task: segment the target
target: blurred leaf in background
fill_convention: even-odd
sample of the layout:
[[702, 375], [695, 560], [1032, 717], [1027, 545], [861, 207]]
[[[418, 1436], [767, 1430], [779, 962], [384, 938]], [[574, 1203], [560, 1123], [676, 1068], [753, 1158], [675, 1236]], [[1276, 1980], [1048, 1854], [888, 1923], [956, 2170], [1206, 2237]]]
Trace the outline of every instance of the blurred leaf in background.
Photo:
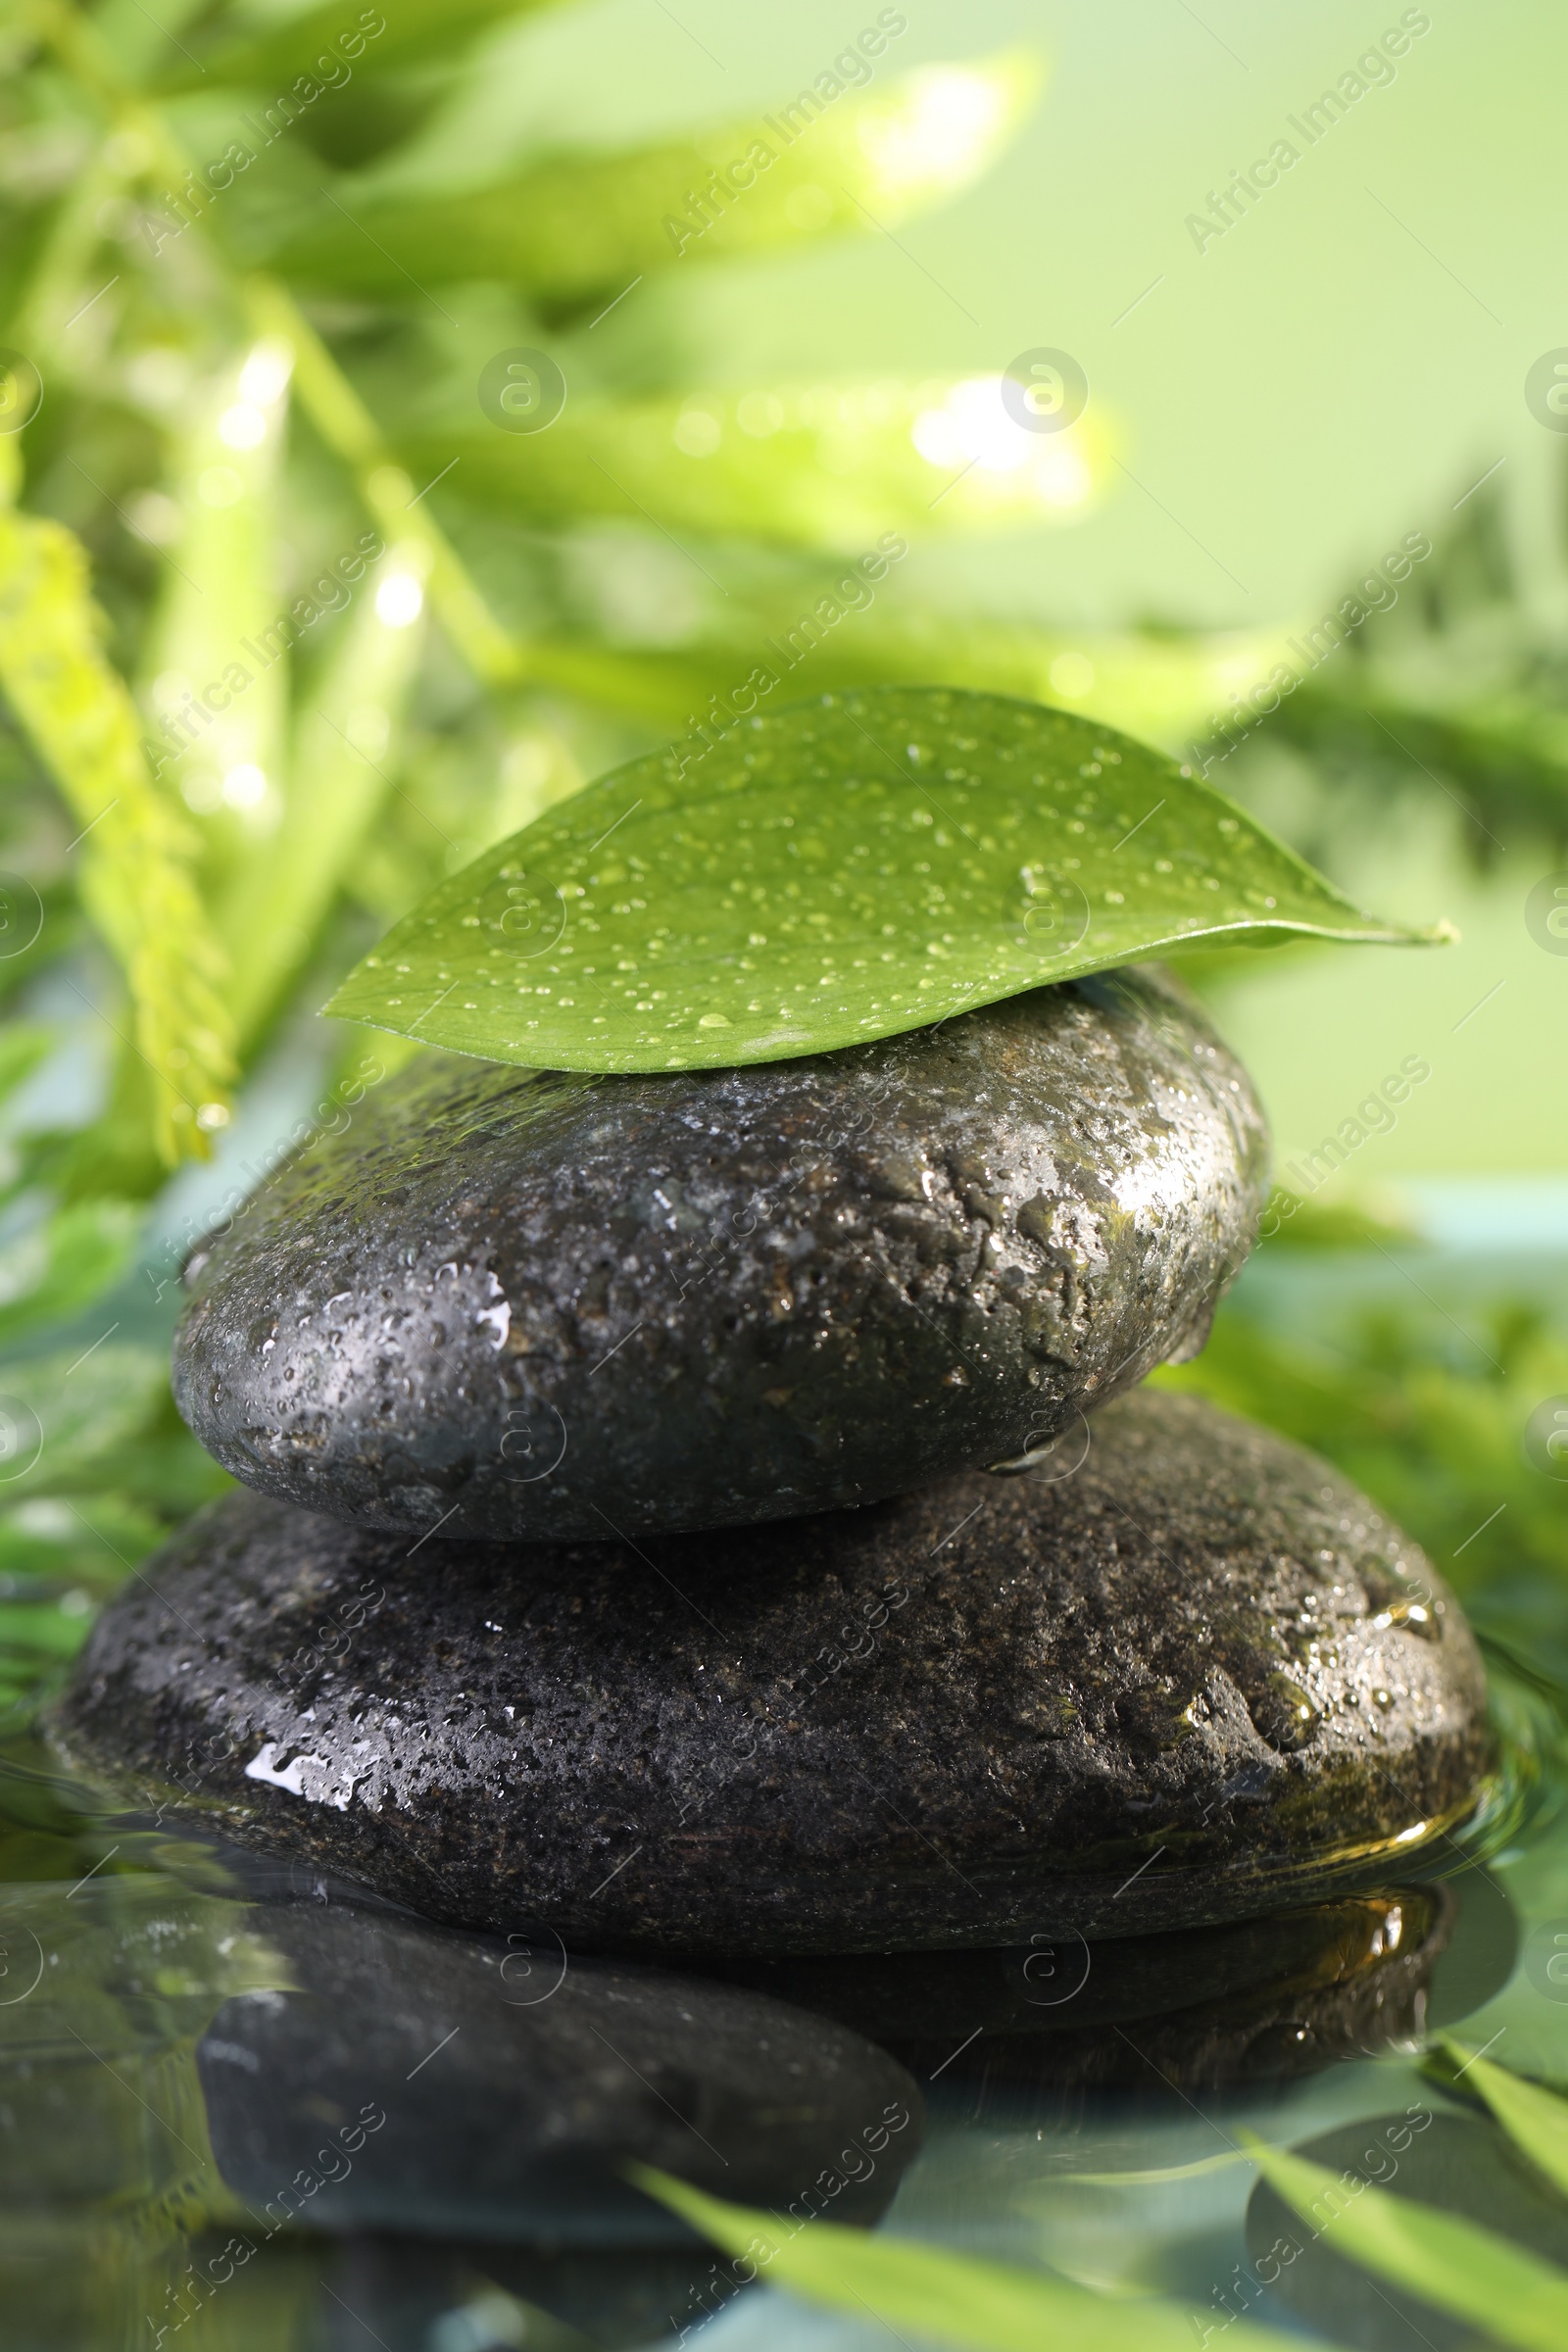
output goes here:
[[[1568, 1336], [1560, 1306], [1501, 1289], [1481, 1302], [1446, 1297], [1443, 1262], [1414, 1232], [1353, 1205], [1303, 1204], [1260, 1246], [1263, 1260], [1284, 1250], [1315, 1255], [1339, 1272], [1352, 1302], [1307, 1318], [1300, 1273], [1261, 1302], [1255, 1278], [1223, 1306], [1201, 1356], [1154, 1374], [1155, 1384], [1205, 1396], [1230, 1411], [1273, 1425], [1335, 1463], [1421, 1544], [1483, 1633], [1501, 1643], [1531, 1677], [1544, 1674], [1568, 1698], [1568, 1484], [1548, 1450], [1543, 1418], [1556, 1397], [1568, 1404]], [[1354, 1302], [1392, 1263], [1409, 1276], [1400, 1296]]]
[[[1041, 437], [1008, 421], [996, 378], [693, 387], [662, 293], [686, 272], [884, 231], [963, 189], [1002, 152], [1040, 82], [1028, 57], [900, 68], [906, 17], [889, 9], [776, 111], [616, 149], [525, 138], [442, 175], [437, 130], [493, 71], [496, 35], [533, 11], [491, 0], [260, 18], [240, 5], [146, 12], [112, 1], [13, 16], [0, 128], [0, 701], [4, 890], [0, 1270], [0, 1573], [13, 1599], [13, 1690], [75, 1645], [94, 1602], [180, 1514], [222, 1484], [173, 1421], [163, 1371], [182, 1226], [199, 1230], [215, 1193], [174, 1170], [233, 1132], [234, 1191], [391, 1065], [313, 1021], [333, 981], [432, 884], [616, 760], [646, 749], [729, 682], [730, 657], [626, 644], [668, 612], [669, 565], [716, 608], [818, 612], [835, 558], [893, 534], [986, 527], [1082, 504], [1100, 482], [1102, 421]], [[542, 429], [522, 432], [483, 385], [520, 345], [563, 389]], [[630, 363], [587, 341], [607, 304], [645, 320]]]
[[[767, 644], [788, 646], [791, 694], [906, 680], [1030, 696], [1215, 762], [1209, 776], [1343, 879], [1315, 836], [1446, 795], [1463, 803], [1475, 850], [1515, 823], [1561, 837], [1566, 603], [1524, 584], [1491, 489], [1402, 585], [1303, 661], [1284, 624], [1207, 638], [1162, 618], [1117, 632], [1035, 628], [927, 605], [902, 554], [870, 594], [845, 592], [846, 567], [871, 549], [1079, 518], [1120, 483], [1117, 428], [1099, 401], [1021, 413], [1000, 350], [985, 370], [920, 360], [877, 374], [711, 381], [681, 306], [695, 275], [810, 270], [853, 237], [903, 267], [889, 235], [970, 186], [1003, 156], [1042, 81], [1019, 54], [905, 65], [906, 16], [886, 9], [814, 74], [749, 114], [691, 103], [689, 126], [622, 140], [564, 137], [529, 111], [530, 50], [555, 11], [498, 0], [306, 11], [112, 0], [12, 11], [0, 34], [0, 1380], [19, 1445], [0, 1471], [0, 1575], [36, 1580], [43, 1654], [78, 1639], [94, 1598], [219, 1480], [173, 1421], [162, 1376], [181, 1236], [367, 1084], [362, 1041], [317, 1023], [316, 1009], [390, 923], [485, 850], [612, 766], [724, 719]], [[1517, 1492], [1519, 1397], [1560, 1375], [1546, 1327], [1503, 1316], [1488, 1346], [1506, 1377], [1381, 1323], [1326, 1370], [1234, 1314], [1191, 1377], [1340, 1455], [1441, 1559], [1507, 1489], [1509, 1510], [1462, 1556], [1501, 1593], [1511, 1568], [1563, 1581], [1551, 1502]]]

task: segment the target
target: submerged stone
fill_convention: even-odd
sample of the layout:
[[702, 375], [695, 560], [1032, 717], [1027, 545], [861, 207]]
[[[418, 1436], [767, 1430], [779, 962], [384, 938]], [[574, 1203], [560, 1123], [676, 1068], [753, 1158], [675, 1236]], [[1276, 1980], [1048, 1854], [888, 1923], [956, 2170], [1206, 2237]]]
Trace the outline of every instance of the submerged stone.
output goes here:
[[[1079, 1936], [1037, 1936], [1032, 1945], [990, 1951], [793, 1958], [716, 1964], [720, 1974], [841, 2022], [892, 2050], [915, 2075], [965, 2092], [1119, 2085], [1148, 2092], [1165, 2081], [1193, 2090], [1294, 2078], [1421, 2034], [1433, 2023], [1430, 2000], [1462, 1910], [1464, 1881], [1458, 1891], [1441, 1883], [1401, 1886], [1225, 1926], [1090, 1942]], [[1510, 1973], [1511, 1943], [1498, 1952], [1480, 1997], [1501, 1989]]]
[[1118, 1935], [1240, 1917], [1316, 1899], [1435, 1838], [1474, 1807], [1491, 1761], [1480, 1660], [1458, 1608], [1420, 1551], [1315, 1456], [1194, 1398], [1143, 1391], [1097, 1413], [1075, 1471], [1054, 1480], [970, 1474], [863, 1509], [747, 1529], [602, 1544], [420, 1545], [240, 1492], [210, 1507], [151, 1560], [96, 1626], [53, 1721], [66, 1757], [127, 1802], [341, 1871], [436, 1917], [507, 1928], [524, 1911], [585, 1949], [774, 1953], [1027, 1944], [1038, 1931]]
[[287, 1965], [283, 1989], [256, 1989], [225, 2001], [196, 2049], [213, 2153], [225, 2185], [266, 2225], [553, 2246], [667, 2246], [691, 2243], [692, 2230], [624, 2177], [639, 2161], [740, 2202], [866, 2224], [884, 2211], [922, 2135], [919, 2094], [897, 2061], [842, 2026], [752, 1990], [574, 1955], [535, 1928], [485, 1940], [353, 1905], [304, 1903], [256, 1911], [253, 1924]]
[[179, 1407], [204, 1445], [239, 1478], [269, 1494], [378, 1526], [492, 1538], [587, 1537], [753, 1522], [876, 1499], [931, 1477], [1023, 1453], [1151, 1369], [1202, 1344], [1217, 1297], [1250, 1249], [1265, 1183], [1265, 1131], [1246, 1076], [1176, 984], [1146, 970], [1053, 987], [867, 1048], [758, 1067], [633, 1078], [544, 1075], [443, 1057], [385, 1083], [341, 1132], [303, 1151], [192, 1257], [173, 1371]]

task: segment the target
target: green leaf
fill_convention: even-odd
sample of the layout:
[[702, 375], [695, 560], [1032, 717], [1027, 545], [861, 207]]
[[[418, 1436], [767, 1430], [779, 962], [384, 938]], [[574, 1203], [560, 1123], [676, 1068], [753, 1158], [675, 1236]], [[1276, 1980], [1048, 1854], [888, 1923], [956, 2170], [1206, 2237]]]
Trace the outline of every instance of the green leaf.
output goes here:
[[1568, 2196], [1568, 2099], [1527, 2081], [1474, 2053], [1449, 2036], [1441, 2045], [1457, 2059], [1462, 2073], [1486, 2102], [1508, 2134], [1560, 2192]]
[[[738, 2260], [737, 2277], [760, 2275], [807, 2300], [915, 2331], [920, 2337], [990, 2352], [1042, 2352], [1042, 2346], [1070, 2346], [1073, 2352], [1194, 2352], [1194, 2315], [1168, 2302], [1111, 2300], [1049, 2272], [1000, 2264], [918, 2243], [881, 2238], [817, 2218], [789, 2228], [778, 2216], [719, 2201], [665, 2174], [638, 2166], [628, 2169], [639, 2185]], [[1244, 2322], [1227, 2322], [1235, 2352], [1298, 2352], [1299, 2338]]]
[[[634, 278], [698, 259], [723, 259], [794, 245], [825, 234], [877, 232], [958, 191], [981, 173], [1013, 129], [1039, 83], [1032, 60], [1013, 54], [974, 65], [930, 67], [866, 96], [828, 101], [806, 92], [795, 104], [796, 123], [777, 116], [731, 122], [697, 136], [617, 154], [553, 157], [496, 185], [453, 194], [411, 191], [392, 196], [346, 181], [328, 209], [273, 255], [272, 266], [290, 277], [404, 298], [411, 278], [420, 284], [496, 277], [557, 303], [621, 291]], [[750, 184], [734, 186], [736, 163]]]
[[149, 774], [134, 704], [102, 649], [103, 622], [91, 600], [84, 550], [64, 526], [0, 505], [0, 686], [82, 828], [83, 903], [123, 968], [133, 1010], [135, 1051], [152, 1075], [157, 1144], [165, 1158], [205, 1154], [208, 1143], [197, 1113], [209, 1106], [220, 1118], [232, 1066], [228, 1022], [217, 989], [222, 961], [192, 877], [196, 845], [189, 828]]
[[258, 849], [227, 894], [221, 912], [233, 968], [229, 997], [242, 1042], [255, 1037], [310, 953], [354, 857], [389, 789], [396, 738], [425, 635], [420, 622], [427, 552], [421, 542], [404, 541], [387, 550], [357, 586], [355, 611], [339, 623], [314, 689], [298, 713], [281, 822]]
[[1204, 639], [1136, 634], [1114, 637], [1070, 636], [999, 621], [970, 622], [958, 614], [879, 596], [874, 608], [854, 611], [852, 625], [823, 634], [817, 605], [824, 593], [844, 601], [854, 593], [853, 570], [804, 573], [795, 583], [747, 600], [722, 636], [705, 634], [671, 647], [609, 645], [587, 637], [534, 637], [527, 645], [529, 678], [638, 715], [661, 732], [688, 725], [714, 694], [721, 701], [747, 679], [764, 640], [808, 647], [809, 680], [815, 691], [897, 683], [945, 685], [1051, 703], [1170, 749], [1188, 741], [1224, 688], [1265, 681], [1284, 637], [1235, 634]]
[[248, 867], [277, 819], [288, 701], [287, 606], [279, 597], [278, 526], [292, 354], [282, 338], [260, 338], [202, 382], [182, 410], [168, 488], [181, 514], [142, 651], [139, 697], [147, 722], [145, 746], [161, 783], [208, 821], [204, 879], [228, 861]]
[[448, 472], [447, 491], [489, 504], [497, 498], [541, 520], [614, 515], [712, 536], [751, 536], [805, 547], [903, 557], [902, 531], [928, 537], [1073, 519], [1102, 486], [1109, 438], [1094, 405], [1067, 430], [1042, 436], [1017, 425], [1004, 408], [998, 374], [957, 379], [700, 390], [622, 403], [572, 401], [550, 427], [521, 435], [488, 424], [408, 438], [403, 459], [420, 483]]
[[88, 1352], [86, 1343], [48, 1355], [10, 1357], [0, 1361], [0, 1410], [9, 1425], [5, 1483], [0, 1497], [9, 1506], [41, 1498], [92, 1494], [112, 1487], [122, 1492], [126, 1482], [116, 1474], [126, 1457], [140, 1458], [147, 1450], [149, 1436], [169, 1406], [167, 1349], [122, 1345], [112, 1336]]
[[1274, 939], [1294, 933], [1385, 943], [1435, 937], [1363, 916], [1289, 850], [1168, 759], [1090, 721], [1023, 703], [940, 689], [889, 688], [804, 703], [616, 769], [446, 881], [352, 972], [326, 1009], [458, 1051], [527, 1065], [608, 1071], [721, 1066], [785, 1058], [902, 1033], [1037, 986], [1128, 962], [1202, 938]]
[[[1568, 1393], [1568, 1347], [1552, 1331], [1540, 1299], [1527, 1299], [1521, 1291], [1474, 1307], [1473, 1344], [1455, 1333], [1445, 1312], [1409, 1292], [1404, 1305], [1364, 1286], [1369, 1304], [1311, 1332], [1293, 1316], [1276, 1328], [1228, 1301], [1200, 1357], [1154, 1373], [1155, 1385], [1205, 1396], [1226, 1409], [1265, 1423], [1332, 1461], [1418, 1543], [1459, 1589], [1468, 1608], [1483, 1592], [1494, 1628], [1499, 1589], [1512, 1596], [1507, 1606], [1531, 1611], [1530, 1630], [1516, 1617], [1517, 1638], [1539, 1662], [1548, 1622], [1561, 1644], [1568, 1622], [1568, 1590], [1564, 1586], [1565, 1491], [1540, 1474], [1525, 1449], [1529, 1417], [1537, 1400]], [[1273, 1233], [1276, 1210], [1262, 1219], [1260, 1254], [1265, 1262], [1300, 1218]]]
[[1336, 2253], [1522, 2352], [1559, 2352], [1568, 2338], [1568, 2273], [1460, 2216], [1336, 2174], [1301, 2157], [1270, 2149], [1249, 2137], [1249, 2145], [1265, 2179], [1301, 2219], [1315, 2227]]
[[1054, 2175], [1018, 2199], [1022, 2203], [1054, 2198], [1063, 2186], [1074, 2188], [1092, 2186], [1126, 2188], [1165, 2185], [1180, 2180], [1206, 2177], [1250, 2160], [1244, 2150], [1230, 2149], [1214, 2155], [1172, 2166], [1109, 2172], [1076, 2172]]
[[57, 1041], [59, 1033], [45, 1024], [9, 1021], [0, 1033], [0, 1102], [40, 1064]]
[[127, 1265], [144, 1218], [135, 1203], [107, 1199], [74, 1203], [60, 1209], [32, 1230], [0, 1247], [0, 1346], [9, 1346], [37, 1328], [77, 1313], [121, 1277]]
[[274, 29], [250, 40], [230, 44], [161, 78], [156, 87], [170, 94], [220, 85], [252, 87], [281, 98], [301, 76], [313, 77], [319, 87], [332, 88], [350, 76], [411, 66], [432, 56], [450, 57], [464, 39], [505, 20], [536, 12], [552, 0], [400, 0], [390, 14], [375, 6], [353, 6], [353, 0], [323, 0], [321, 5], [295, 15]]
[[[1523, 514], [1561, 511], [1561, 489], [1535, 479], [1516, 486], [1518, 514], [1510, 517], [1502, 476], [1457, 502], [1461, 511], [1397, 591], [1374, 570], [1303, 626], [1287, 666], [1298, 670], [1304, 647], [1316, 657], [1297, 691], [1286, 694], [1253, 735], [1262, 750], [1281, 737], [1307, 755], [1320, 777], [1353, 795], [1357, 809], [1439, 794], [1466, 813], [1465, 847], [1482, 867], [1495, 863], [1505, 837], [1520, 829], [1560, 845], [1568, 838], [1568, 709], [1560, 626], [1543, 615], [1560, 605], [1564, 582], [1560, 527], [1544, 577], [1538, 562], [1521, 563]], [[1206, 734], [1235, 719], [1216, 696], [1222, 719], [1210, 719]], [[1347, 627], [1357, 609], [1367, 617]]]

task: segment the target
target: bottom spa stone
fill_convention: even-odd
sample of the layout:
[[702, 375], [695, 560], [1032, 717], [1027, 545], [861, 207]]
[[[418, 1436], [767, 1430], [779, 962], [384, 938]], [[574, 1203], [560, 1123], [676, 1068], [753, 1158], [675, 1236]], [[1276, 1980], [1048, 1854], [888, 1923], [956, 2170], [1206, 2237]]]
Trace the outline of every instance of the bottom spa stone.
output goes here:
[[1475, 1808], [1493, 1762], [1479, 1655], [1457, 1605], [1414, 1544], [1320, 1459], [1194, 1398], [1144, 1391], [1108, 1406], [1021, 1475], [967, 1474], [860, 1510], [631, 1543], [417, 1543], [244, 1492], [210, 1507], [164, 1548], [97, 1625], [52, 1722], [67, 1761], [124, 1804], [338, 1871], [439, 1919], [507, 1929], [526, 1914], [581, 1949], [776, 1954], [1026, 1945], [1037, 1931], [1114, 1936], [1274, 1911], [1384, 1876]]

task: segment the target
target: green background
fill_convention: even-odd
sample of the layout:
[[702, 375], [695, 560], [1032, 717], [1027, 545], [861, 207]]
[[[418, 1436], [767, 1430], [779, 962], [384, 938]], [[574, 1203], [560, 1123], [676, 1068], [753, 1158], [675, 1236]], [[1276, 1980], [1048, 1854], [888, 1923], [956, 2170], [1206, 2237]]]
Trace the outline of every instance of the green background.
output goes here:
[[[1185, 220], [1400, 18], [1399, 9], [1332, 5], [1303, 10], [1141, 0], [1135, 6], [915, 8], [882, 63], [893, 72], [1022, 44], [1047, 60], [1043, 97], [1015, 145], [968, 194], [897, 231], [772, 261], [697, 268], [669, 293], [700, 380], [734, 382], [910, 370], [993, 370], [1037, 345], [1066, 348], [1082, 363], [1122, 463], [1094, 506], [1065, 526], [912, 552], [902, 586], [959, 608], [1081, 628], [1153, 616], [1246, 630], [1309, 617], [1411, 528], [1439, 533], [1466, 489], [1501, 459], [1510, 533], [1527, 564], [1554, 521], [1556, 442], [1526, 411], [1523, 377], [1541, 353], [1568, 340], [1561, 90], [1568, 84], [1568, 18], [1545, 5], [1428, 10], [1432, 28], [1236, 226], [1198, 253]], [[1458, 819], [1437, 791], [1343, 847], [1335, 877], [1371, 906], [1415, 922], [1452, 915], [1464, 942], [1445, 952], [1346, 951], [1244, 972], [1215, 1001], [1266, 1097], [1283, 1161], [1318, 1141], [1406, 1054], [1430, 1058], [1434, 1077], [1354, 1161], [1357, 1184], [1427, 1175], [1541, 1175], [1568, 1167], [1568, 1099], [1559, 1077], [1567, 959], [1546, 956], [1525, 931], [1522, 903], [1551, 858], [1533, 842], [1511, 842], [1484, 879], [1457, 855]], [[498, 35], [484, 92], [433, 124], [422, 145], [431, 183], [450, 184], [553, 134], [612, 139], [763, 108], [811, 78], [875, 12], [821, 5], [775, 11], [612, 0]], [[642, 325], [630, 304], [598, 330], [633, 365]], [[1454, 1025], [1501, 980], [1501, 992], [1456, 1034]], [[1487, 1217], [1507, 1223], [1509, 1200], [1494, 1194]]]

